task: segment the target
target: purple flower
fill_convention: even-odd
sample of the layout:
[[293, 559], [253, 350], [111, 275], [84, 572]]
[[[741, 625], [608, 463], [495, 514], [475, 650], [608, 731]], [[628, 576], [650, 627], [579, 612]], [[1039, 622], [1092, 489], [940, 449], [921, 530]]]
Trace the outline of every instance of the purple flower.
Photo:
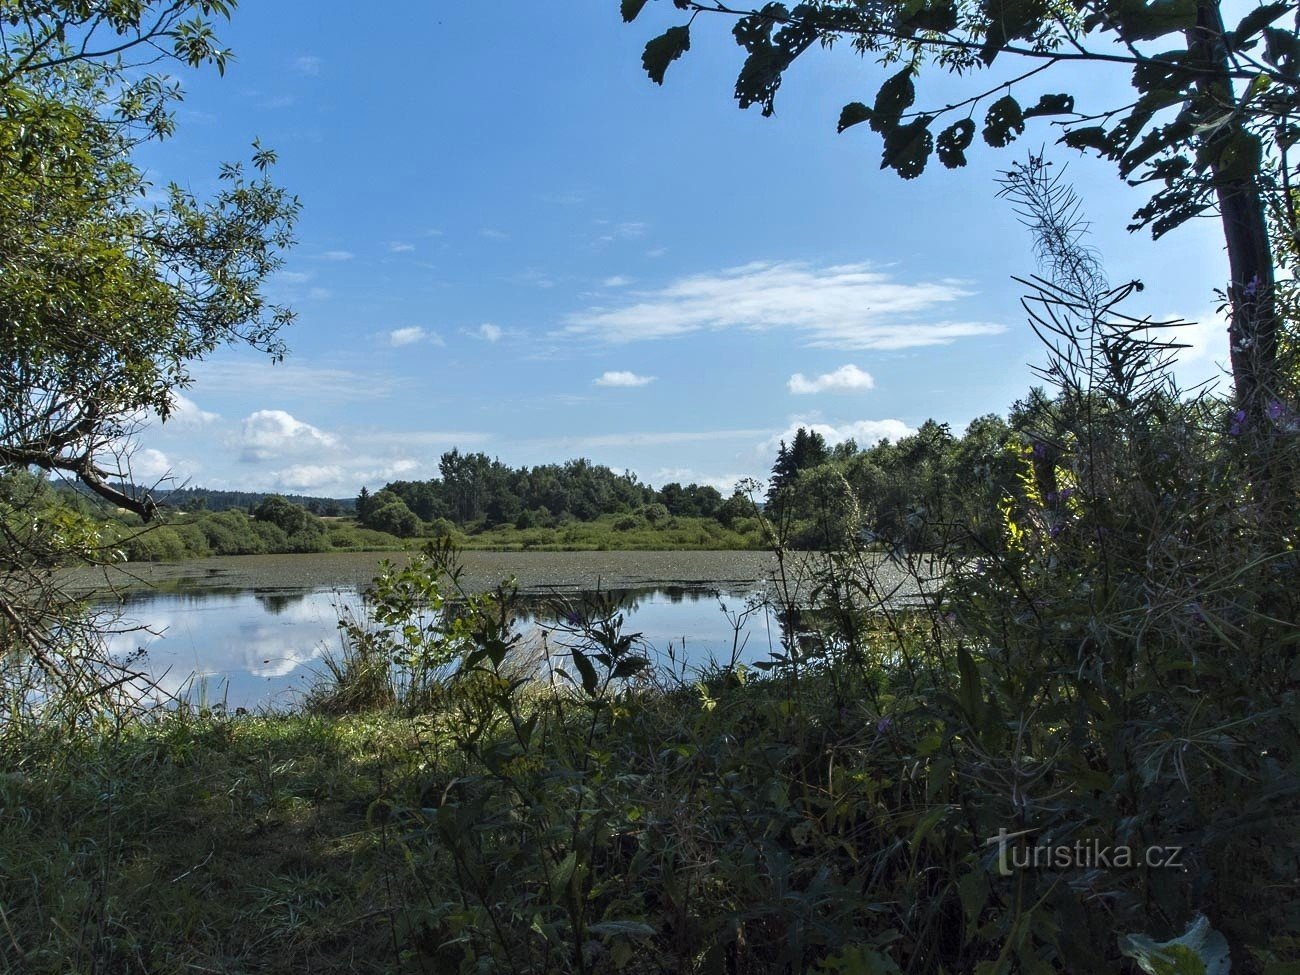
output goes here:
[[886, 734], [891, 730], [893, 723], [891, 718], [887, 717], [881, 717], [876, 724], [876, 728], [877, 734]]
[[1275, 422], [1281, 421], [1288, 413], [1287, 409], [1277, 400], [1271, 400], [1266, 409], [1266, 413], [1269, 419]]
[[1032, 451], [1035, 458], [1041, 460], [1046, 459], [1048, 455], [1048, 450], [1047, 445], [1041, 442], [1038, 442], [1033, 445]]
[[1244, 297], [1252, 298], [1256, 296], [1259, 290], [1260, 280], [1258, 274], [1252, 276], [1252, 280], [1243, 287], [1242, 292]]
[[1074, 488], [1063, 488], [1059, 496], [1062, 501], [1069, 500], [1075, 492]]
[[1238, 409], [1233, 415], [1228, 428], [1228, 434], [1234, 437], [1238, 437], [1245, 431], [1246, 419], [1247, 415], [1245, 409]]

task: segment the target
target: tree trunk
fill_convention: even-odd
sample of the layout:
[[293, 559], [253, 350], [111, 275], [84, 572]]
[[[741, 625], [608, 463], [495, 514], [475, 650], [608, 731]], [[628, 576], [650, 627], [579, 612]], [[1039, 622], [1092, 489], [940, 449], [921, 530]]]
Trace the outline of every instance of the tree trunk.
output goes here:
[[[1232, 317], [1229, 330], [1231, 366], [1238, 405], [1245, 413], [1248, 428], [1261, 431], [1269, 403], [1276, 393], [1279, 324], [1274, 289], [1274, 263], [1265, 207], [1258, 183], [1258, 170], [1246, 176], [1225, 177], [1217, 154], [1212, 153], [1211, 171], [1223, 225], [1230, 270], [1227, 296]], [[1224, 29], [1218, 0], [1198, 0], [1198, 26], [1188, 33], [1189, 50], [1209, 71], [1197, 81], [1198, 93], [1209, 112], [1223, 112], [1235, 104], [1223, 38]], [[1226, 142], [1241, 133], [1240, 123], [1234, 120], [1209, 136], [1213, 142]]]

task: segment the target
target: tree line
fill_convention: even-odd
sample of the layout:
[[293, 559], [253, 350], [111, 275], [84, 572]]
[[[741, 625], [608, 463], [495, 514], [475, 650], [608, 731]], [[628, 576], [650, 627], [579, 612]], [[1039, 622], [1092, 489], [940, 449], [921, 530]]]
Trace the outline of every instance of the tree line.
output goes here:
[[619, 473], [585, 459], [526, 467], [512, 467], [483, 453], [463, 453], [455, 449], [442, 454], [439, 464], [440, 477], [419, 481], [394, 480], [372, 494], [364, 486], [355, 503], [356, 516], [363, 526], [403, 537], [419, 534], [424, 523], [467, 530], [512, 525], [521, 529], [552, 526], [567, 521], [591, 521], [603, 515], [639, 515], [652, 524], [673, 517], [698, 517], [725, 520], [744, 510], [708, 485], [669, 483], [656, 490], [629, 471]]

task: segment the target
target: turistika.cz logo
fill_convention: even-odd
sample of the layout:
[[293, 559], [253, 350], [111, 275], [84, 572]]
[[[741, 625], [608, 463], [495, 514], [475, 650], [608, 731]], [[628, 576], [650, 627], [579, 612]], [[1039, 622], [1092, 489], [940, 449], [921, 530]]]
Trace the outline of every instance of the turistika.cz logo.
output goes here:
[[1035, 831], [1029, 830], [1010, 832], [1001, 827], [997, 836], [986, 839], [985, 845], [997, 845], [998, 873], [1008, 877], [1018, 870], [1131, 869], [1140, 866], [1151, 868], [1182, 868], [1183, 847], [1178, 846], [1153, 846], [1138, 848], [1126, 845], [1108, 845], [1095, 840], [1078, 840], [1071, 844], [1017, 842]]

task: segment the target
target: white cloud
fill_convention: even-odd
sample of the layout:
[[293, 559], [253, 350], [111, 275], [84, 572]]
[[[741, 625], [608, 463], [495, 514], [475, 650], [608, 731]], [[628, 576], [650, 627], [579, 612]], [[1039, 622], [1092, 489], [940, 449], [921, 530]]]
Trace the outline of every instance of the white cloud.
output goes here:
[[660, 468], [648, 481], [654, 486], [661, 487], [665, 484], [674, 482], [684, 485], [694, 484], [716, 488], [725, 497], [729, 497], [737, 488], [739, 483], [752, 477], [750, 474], [731, 474], [719, 476], [704, 475], [687, 468]]
[[419, 326], [415, 326], [391, 330], [386, 335], [391, 346], [400, 347], [426, 341], [435, 345], [444, 345], [442, 338], [436, 333]]
[[320, 256], [320, 259], [333, 262], [344, 262], [353, 260], [355, 256], [353, 252], [347, 250], [337, 249], [323, 252]]
[[610, 387], [638, 387], [647, 385], [656, 379], [652, 376], [642, 376], [630, 371], [607, 371], [593, 381], [595, 385]]
[[148, 448], [134, 451], [125, 462], [123, 472], [133, 483], [145, 485], [167, 478], [172, 472], [172, 464], [169, 458], [159, 450]]
[[621, 288], [633, 283], [633, 279], [620, 275], [616, 275], [605, 278], [602, 282], [602, 285], [607, 288]]
[[410, 252], [415, 250], [415, 245], [407, 242], [399, 241], [394, 241], [389, 243], [389, 251], [392, 253], [401, 253]]
[[899, 419], [890, 418], [881, 420], [862, 420], [834, 425], [796, 419], [791, 421], [786, 429], [757, 445], [757, 451], [764, 456], [774, 454], [783, 439], [787, 444], [792, 443], [799, 427], [820, 434], [830, 446], [853, 439], [859, 447], [866, 447], [887, 438], [893, 441], [915, 434], [916, 430]]
[[295, 59], [293, 66], [296, 71], [304, 75], [311, 76], [319, 75], [323, 64], [322, 59], [316, 56], [302, 56]]
[[508, 240], [510, 235], [495, 228], [490, 227], [486, 227], [481, 229], [479, 233], [482, 238], [493, 240]]
[[220, 414], [203, 410], [191, 399], [174, 390], [171, 394], [172, 409], [167, 423], [177, 428], [201, 427], [221, 420]]
[[241, 451], [241, 460], [245, 462], [259, 462], [287, 455], [318, 452], [323, 449], [334, 448], [338, 443], [338, 438], [296, 418], [282, 410], [258, 410], [244, 419], [240, 441]]
[[620, 240], [634, 240], [644, 236], [649, 226], [645, 223], [640, 221], [627, 221], [615, 223], [605, 220], [597, 220], [596, 223], [604, 228], [596, 239], [596, 243], [605, 244]]
[[309, 272], [302, 272], [281, 270], [275, 273], [274, 278], [279, 281], [288, 284], [301, 284], [310, 280], [314, 276]]
[[503, 333], [500, 327], [491, 323], [484, 323], [473, 333], [489, 343], [495, 343], [499, 341]]
[[847, 364], [832, 372], [820, 375], [810, 380], [801, 373], [795, 373], [788, 381], [789, 391], [794, 394], [815, 394], [830, 390], [839, 391], [868, 390], [874, 388], [874, 380], [871, 375], [852, 364]]
[[262, 392], [285, 396], [307, 396], [334, 400], [369, 399], [390, 394], [402, 382], [390, 376], [336, 368], [307, 366], [294, 363], [273, 363], [267, 358], [231, 357], [200, 362], [194, 369], [195, 386], [207, 392], [247, 394]]
[[864, 263], [817, 268], [806, 264], [757, 262], [723, 271], [681, 278], [656, 291], [634, 292], [632, 303], [616, 307], [593, 307], [569, 316], [564, 331], [571, 335], [589, 335], [614, 343], [679, 336], [700, 331], [718, 331], [733, 328], [760, 331], [789, 328], [805, 334], [809, 346], [848, 349], [901, 349], [949, 343], [960, 337], [997, 334], [1005, 330], [1003, 324], [930, 318], [938, 308], [973, 294], [954, 281], [902, 283]]

